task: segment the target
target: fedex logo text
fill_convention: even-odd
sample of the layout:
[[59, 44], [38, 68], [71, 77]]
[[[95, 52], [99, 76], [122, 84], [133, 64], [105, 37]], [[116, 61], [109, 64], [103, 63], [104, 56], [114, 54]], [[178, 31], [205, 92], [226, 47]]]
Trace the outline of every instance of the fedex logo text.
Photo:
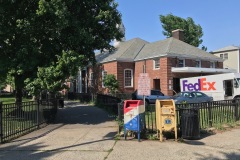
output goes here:
[[183, 91], [205, 91], [216, 90], [215, 85], [216, 82], [208, 82], [207, 83], [206, 78], [200, 78], [197, 83], [188, 83], [188, 80], [184, 80], [182, 81]]

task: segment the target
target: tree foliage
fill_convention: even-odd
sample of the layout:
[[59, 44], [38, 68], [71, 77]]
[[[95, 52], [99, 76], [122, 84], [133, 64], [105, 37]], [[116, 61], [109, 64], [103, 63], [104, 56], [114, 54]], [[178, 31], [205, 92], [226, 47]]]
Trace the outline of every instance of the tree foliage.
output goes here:
[[0, 94], [2, 89], [3, 90], [4, 89], [6, 85], [4, 81], [5, 80], [0, 79]]
[[[164, 15], [160, 15], [160, 20], [162, 24], [163, 30], [164, 28], [163, 35], [170, 37], [172, 36], [172, 31], [178, 29], [182, 29], [184, 32], [184, 41], [187, 43], [196, 47], [200, 47], [198, 46], [204, 41], [201, 39], [203, 35], [202, 27], [198, 24], [199, 25], [195, 24], [195, 23], [192, 18], [189, 17], [185, 19], [177, 16], [171, 15], [173, 14], [169, 14], [165, 16]], [[207, 48], [203, 46], [202, 48], [205, 49]]]
[[121, 20], [121, 14], [116, 10], [117, 4], [112, 0], [97, 1], [95, 0], [67, 0], [69, 1], [61, 0], [24, 0], [18, 1], [14, 0], [10, 1], [0, 1], [0, 74], [5, 75], [9, 74], [14, 77], [17, 95], [17, 97], [21, 97], [21, 90], [27, 83], [28, 87], [35, 91], [39, 89], [60, 89], [65, 78], [74, 73], [80, 66], [85, 66], [90, 62], [95, 63], [94, 50], [112, 49], [110, 42], [114, 39], [119, 39], [124, 35], [116, 28], [116, 24], [120, 24]]
[[117, 80], [116, 79], [115, 75], [111, 74], [108, 74], [104, 79], [104, 86], [109, 89], [110, 93], [112, 94], [116, 93], [117, 89], [118, 91], [119, 84]]

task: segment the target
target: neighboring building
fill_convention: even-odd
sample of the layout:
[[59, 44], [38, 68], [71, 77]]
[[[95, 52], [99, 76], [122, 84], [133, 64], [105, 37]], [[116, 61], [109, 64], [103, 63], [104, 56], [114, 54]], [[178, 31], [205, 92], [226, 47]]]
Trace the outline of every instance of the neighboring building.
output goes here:
[[6, 86], [3, 90], [7, 92], [13, 92], [13, 87], [10, 85], [6, 85]]
[[102, 80], [106, 74], [114, 74], [119, 82], [119, 92], [124, 93], [131, 93], [138, 88], [138, 77], [141, 72], [143, 74], [144, 68], [149, 75], [150, 79], [150, 85], [152, 89], [160, 89], [165, 94], [170, 96], [180, 91], [180, 78], [183, 78], [197, 76], [231, 72], [234, 70], [223, 69], [223, 59], [208, 53], [196, 47], [190, 45], [182, 41], [183, 35], [181, 30], [173, 31], [173, 37], [152, 43], [146, 41], [139, 38], [133, 39], [119, 43], [115, 51], [110, 53], [106, 52], [96, 54], [96, 58], [98, 65], [94, 68], [90, 66], [80, 70], [77, 80], [77, 92], [84, 93], [107, 93]]
[[236, 70], [239, 74], [240, 70], [240, 47], [236, 46], [228, 46], [214, 51], [212, 52], [211, 53], [223, 59], [224, 60], [223, 64], [223, 68], [232, 69]]

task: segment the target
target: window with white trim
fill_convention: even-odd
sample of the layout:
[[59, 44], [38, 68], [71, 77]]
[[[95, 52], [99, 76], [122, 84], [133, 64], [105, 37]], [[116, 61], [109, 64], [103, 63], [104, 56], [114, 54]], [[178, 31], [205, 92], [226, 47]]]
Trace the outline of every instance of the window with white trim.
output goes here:
[[228, 59], [228, 53], [224, 53], [224, 59]]
[[224, 59], [228, 59], [228, 53], [223, 53], [225, 54], [220, 54], [220, 58]]
[[93, 72], [91, 72], [90, 75], [89, 79], [90, 85], [92, 88], [94, 85]]
[[220, 58], [224, 59], [224, 54], [220, 54]]
[[160, 69], [160, 59], [158, 57], [157, 59], [153, 59], [153, 68], [156, 69]]
[[178, 67], [185, 67], [185, 59], [179, 59], [178, 62]]
[[133, 87], [133, 70], [131, 69], [125, 69], [124, 72], [124, 87]]
[[200, 68], [201, 66], [201, 61], [199, 60], [194, 61], [196, 62], [195, 68], [196, 67]]
[[104, 81], [105, 78], [107, 74], [107, 71], [102, 71], [102, 87], [105, 88]]
[[210, 68], [215, 68], [215, 62], [211, 61], [210, 64]]

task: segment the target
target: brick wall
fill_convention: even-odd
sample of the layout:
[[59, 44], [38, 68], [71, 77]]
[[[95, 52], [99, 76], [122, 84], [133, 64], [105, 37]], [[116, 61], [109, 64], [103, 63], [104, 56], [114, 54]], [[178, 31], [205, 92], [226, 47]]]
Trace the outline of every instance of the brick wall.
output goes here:
[[[134, 88], [137, 89], [138, 87], [138, 78], [140, 73], [143, 73], [143, 67], [145, 63], [146, 65], [146, 73], [148, 73], [150, 80], [150, 88], [153, 89], [154, 89], [154, 79], [160, 80], [160, 86], [161, 90], [164, 94], [168, 94], [168, 92], [165, 88], [167, 80], [169, 70], [169, 66], [172, 64], [170, 60], [168, 61], [167, 62], [169, 63], [166, 63], [166, 58], [160, 58], [160, 69], [154, 69], [154, 63], [152, 59], [140, 61], [135, 62], [135, 82]], [[165, 64], [169, 65], [166, 68]], [[171, 72], [171, 67], [170, 70]]]
[[106, 71], [108, 73], [106, 74], [111, 74], [115, 75], [115, 76], [117, 80], [117, 62], [115, 61], [111, 62], [110, 62], [102, 64], [101, 79], [100, 77], [101, 81], [101, 84], [99, 84], [99, 90], [100, 90], [104, 91], [102, 92], [106, 94], [106, 93], [110, 93], [109, 92], [107, 88], [103, 88], [102, 85], [102, 71]]
[[[134, 67], [134, 62], [118, 62], [117, 65], [117, 79], [119, 83], [119, 91], [123, 93], [130, 93], [134, 92], [134, 78], [135, 76], [134, 71], [135, 65]], [[124, 84], [124, 70], [126, 69], [131, 69], [133, 74], [133, 86], [131, 87], [125, 87]]]
[[[154, 69], [153, 63], [153, 59], [139, 61], [135, 62], [117, 62], [117, 61], [105, 63], [100, 65], [98, 65], [93, 68], [89, 67], [88, 73], [92, 72], [93, 70], [94, 74], [94, 87], [89, 87], [89, 91], [91, 88], [91, 92], [105, 93], [109, 92], [105, 89], [107, 88], [102, 88], [102, 72], [103, 70], [107, 71], [107, 74], [114, 74], [116, 77], [119, 83], [119, 92], [124, 93], [131, 93], [138, 88], [138, 78], [140, 73], [143, 73], [143, 67], [145, 63], [146, 65], [146, 73], [148, 73], [150, 78], [150, 88], [153, 89], [154, 87], [154, 79], [160, 80], [160, 87], [162, 92], [167, 95], [173, 95], [173, 78], [183, 78], [197, 76], [207, 75], [209, 74], [193, 73], [172, 73], [171, 70], [172, 67], [176, 67], [178, 62], [177, 58], [166, 57], [162, 57], [161, 59], [160, 57], [160, 69]], [[124, 69], [132, 69], [133, 71], [133, 87], [124, 88]], [[196, 64], [195, 60], [187, 59], [185, 61], [186, 66], [190, 67], [194, 67], [197, 65]], [[210, 63], [207, 61], [201, 61], [201, 63], [202, 67], [206, 68], [210, 68]], [[223, 63], [221, 62], [216, 62], [216, 68], [223, 68]]]
[[[210, 74], [194, 73], [173, 73], [171, 72], [171, 68], [177, 66], [178, 60], [177, 58], [163, 57], [161, 58], [160, 59], [160, 69], [154, 70], [153, 67], [153, 61], [152, 59], [140, 61], [135, 62], [135, 73], [134, 88], [137, 89], [138, 87], [138, 77], [140, 73], [143, 73], [143, 65], [146, 64], [146, 73], [148, 73], [150, 78], [150, 85], [151, 89], [155, 88], [153, 83], [154, 79], [159, 79], [160, 81], [160, 87], [162, 92], [167, 95], [173, 95], [173, 78], [183, 78], [197, 76], [208, 75]], [[196, 61], [191, 59], [185, 59], [185, 65], [189, 67], [195, 67], [196, 65]], [[201, 65], [205, 68], [209, 68], [210, 66], [210, 62], [208, 61], [201, 61]], [[218, 62], [218, 66], [220, 66], [224, 63]]]
[[[93, 67], [89, 67], [88, 70], [88, 94], [89, 92], [92, 93], [105, 93], [108, 91], [104, 88], [102, 88], [102, 71], [103, 66], [99, 64], [100, 65], [97, 65]], [[90, 83], [89, 76], [92, 71], [93, 73], [94, 85], [92, 86], [90, 86]]]
[[172, 96], [170, 95], [174, 94], [172, 92], [172, 79], [173, 79], [171, 70], [172, 64], [172, 60], [171, 58], [163, 57], [165, 58], [161, 58], [160, 65], [161, 71], [160, 69], [161, 77], [161, 91], [166, 95]]
[[[154, 88], [153, 79], [160, 79], [161, 75], [160, 70], [161, 70], [161, 65], [160, 68], [160, 69], [154, 69], [153, 62], [152, 58], [151, 60], [147, 60], [139, 61], [135, 62], [135, 75], [134, 88], [137, 89], [138, 87], [138, 78], [141, 72], [142, 74], [143, 72], [143, 68], [145, 63], [146, 65], [146, 73], [150, 74], [149, 75], [150, 81], [150, 88], [152, 89]], [[161, 58], [160, 60], [160, 64], [161, 64]]]
[[[124, 69], [132, 69], [133, 71], [133, 78], [134, 76], [134, 62], [122, 62], [112, 61], [114, 62], [110, 62], [99, 65], [94, 69], [94, 77], [96, 80], [96, 84], [95, 88], [98, 88], [94, 90], [98, 92], [99, 93], [108, 93], [108, 91], [106, 88], [102, 88], [102, 72], [103, 70], [107, 72], [107, 74], [111, 74], [115, 75], [115, 76], [119, 83], [119, 92], [124, 93], [132, 93], [134, 90], [134, 85], [133, 87], [125, 88], [124, 85]], [[91, 69], [89, 69], [89, 74], [91, 71]]]
[[115, 74], [113, 75], [117, 76], [117, 62], [115, 61], [111, 62], [110, 62], [102, 64], [103, 68], [102, 66], [102, 70], [108, 71], [107, 72], [107, 74]]

